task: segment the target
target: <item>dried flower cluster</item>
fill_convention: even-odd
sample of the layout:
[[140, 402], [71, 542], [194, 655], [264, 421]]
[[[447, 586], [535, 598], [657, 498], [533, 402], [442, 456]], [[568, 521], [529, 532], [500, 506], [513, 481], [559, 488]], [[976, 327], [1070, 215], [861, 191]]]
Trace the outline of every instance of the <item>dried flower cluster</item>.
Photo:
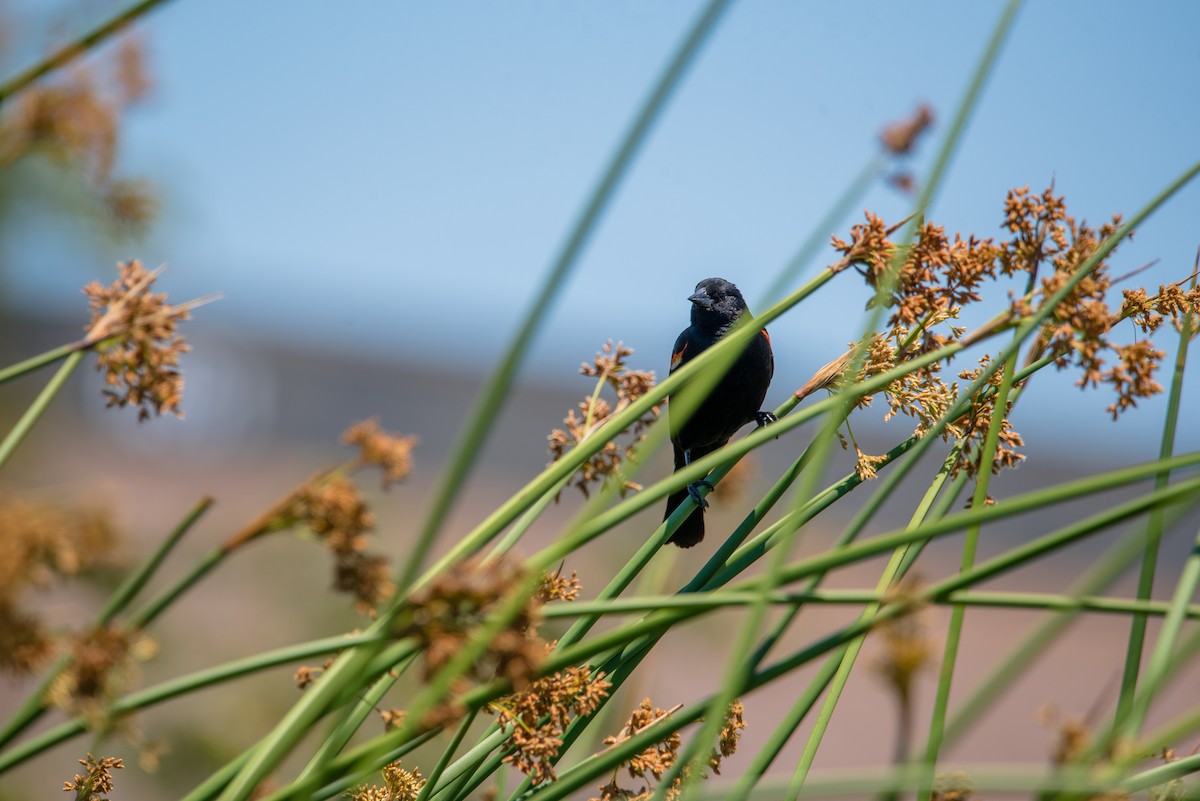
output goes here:
[[352, 480], [341, 476], [322, 481], [313, 481], [302, 491], [285, 515], [288, 523], [304, 523], [319, 537], [335, 558], [335, 590], [354, 596], [357, 610], [363, 614], [373, 614], [378, 605], [394, 595], [395, 587], [390, 578], [387, 558], [367, 551], [369, 532], [376, 520]]
[[76, 774], [72, 781], [65, 782], [63, 788], [64, 792], [75, 792], [77, 801], [104, 801], [104, 797], [113, 792], [114, 786], [111, 771], [125, 768], [122, 759], [110, 757], [97, 759], [89, 752], [85, 759], [77, 760], [85, 768], [86, 774]]
[[[582, 375], [597, 379], [596, 389], [590, 397], [580, 402], [577, 413], [571, 409], [564, 420], [565, 429], [555, 429], [548, 437], [548, 449], [554, 462], [589, 436], [611, 416], [623, 410], [654, 386], [654, 372], [630, 370], [625, 363], [634, 351], [619, 342], [615, 345], [610, 339], [596, 355], [592, 364], [584, 363], [579, 371]], [[573, 484], [587, 497], [590, 487], [610, 479], [616, 481], [622, 495], [631, 490], [639, 490], [640, 486], [624, 477], [621, 468], [623, 461], [633, 458], [635, 445], [644, 438], [646, 428], [659, 416], [661, 405], [655, 405], [632, 425], [609, 440], [602, 449], [587, 460], [575, 476]], [[616, 393], [615, 406], [600, 395], [606, 384]], [[626, 437], [623, 443], [617, 442], [620, 436]]]
[[[972, 404], [969, 412], [954, 425], [958, 436], [966, 438], [961, 450], [954, 471], [965, 471], [970, 476], [975, 477], [983, 455], [984, 441], [995, 410], [996, 395], [994, 391], [987, 393], [978, 393], [971, 398]], [[1014, 467], [1026, 458], [1016, 450], [1024, 445], [1023, 438], [1013, 428], [1008, 418], [1013, 406], [1013, 400], [1010, 394], [1000, 425], [997, 442], [991, 463], [991, 471], [995, 474], [1004, 469]], [[959, 377], [969, 382], [973, 382], [985, 373], [991, 361], [991, 357], [986, 355], [979, 359], [979, 368], [960, 372]], [[998, 369], [989, 375], [984, 386], [997, 391], [1002, 381], [1002, 373]]]
[[363, 464], [378, 466], [383, 472], [383, 488], [387, 489], [391, 484], [400, 482], [408, 476], [412, 468], [412, 452], [420, 440], [415, 436], [403, 436], [387, 433], [380, 428], [378, 418], [371, 418], [353, 425], [342, 434], [342, 443], [360, 447], [360, 459]]
[[70, 647], [70, 662], [56, 677], [46, 693], [46, 703], [74, 714], [81, 714], [99, 721], [103, 717], [105, 705], [124, 691], [138, 676], [135, 660], [135, 647], [141, 644], [140, 637], [113, 627], [99, 627], [85, 631], [73, 637]]
[[910, 117], [889, 125], [880, 132], [880, 140], [885, 150], [894, 155], [905, 155], [910, 152], [919, 138], [935, 122], [932, 107], [927, 104], [921, 104]]
[[119, 177], [113, 172], [119, 143], [121, 115], [147, 95], [151, 82], [145, 66], [143, 49], [138, 39], [127, 34], [111, 55], [98, 64], [99, 70], [78, 65], [54, 78], [25, 88], [0, 121], [0, 169], [30, 155], [42, 154], [80, 174], [84, 183], [119, 230], [139, 235], [154, 216], [158, 206], [148, 183]]
[[[878, 630], [883, 639], [883, 652], [873, 664], [874, 670], [882, 676], [893, 690], [902, 705], [910, 703], [912, 696], [913, 680], [919, 672], [929, 666], [934, 656], [934, 648], [928, 634], [925, 616], [926, 606], [917, 604], [901, 614], [888, 619]], [[890, 590], [890, 603], [912, 604], [921, 587], [920, 579], [914, 577], [903, 580]]]
[[968, 801], [973, 797], [974, 789], [964, 774], [958, 773], [938, 775], [934, 782], [931, 797], [932, 801]]
[[[415, 637], [424, 657], [423, 678], [429, 680], [460, 652], [466, 642], [499, 608], [508, 594], [526, 582], [526, 573], [521, 565], [503, 560], [470, 560], [450, 569], [412, 597], [396, 617], [395, 632], [400, 637]], [[454, 695], [461, 694], [471, 681], [483, 682], [498, 678], [507, 679], [518, 693], [528, 688], [547, 651], [546, 643], [536, 633], [542, 598], [551, 597], [564, 589], [557, 577], [543, 577], [542, 588], [533, 590], [523, 607], [489, 643], [486, 651], [467, 673], [459, 677]], [[458, 718], [464, 710], [452, 700], [428, 714], [422, 723], [429, 725], [448, 723]]]
[[120, 278], [108, 288], [95, 281], [84, 288], [93, 315], [87, 327], [89, 341], [96, 342], [97, 369], [103, 372], [107, 389], [103, 391], [109, 405], [138, 407], [139, 420], [146, 420], [153, 414], [173, 413], [181, 418], [180, 405], [184, 380], [179, 370], [179, 357], [190, 348], [177, 331], [178, 324], [190, 317], [187, 305], [177, 306], [166, 303], [166, 294], [150, 292], [159, 271], [147, 271], [138, 260], [118, 264]]
[[385, 766], [382, 772], [384, 785], [363, 785], [347, 795], [354, 801], [415, 801], [425, 782], [419, 770], [410, 771], [401, 767], [400, 761]]
[[23, 610], [20, 605], [21, 596], [29, 589], [45, 589], [55, 578], [75, 575], [107, 560], [118, 539], [107, 516], [96, 509], [67, 507], [18, 497], [1, 497], [0, 502], [0, 599], [0, 670], [15, 675], [31, 672], [42, 664], [54, 649], [53, 639], [38, 617]]
[[504, 759], [530, 777], [534, 785], [557, 778], [553, 764], [563, 743], [562, 736], [572, 718], [590, 715], [598, 709], [611, 686], [599, 672], [593, 677], [589, 666], [570, 668], [535, 681], [523, 691], [490, 704], [487, 711], [495, 713], [499, 724], [512, 729], [511, 741], [514, 751]]
[[[600, 787], [600, 796], [589, 801], [646, 801], [654, 795], [655, 784], [677, 761], [682, 740], [676, 730], [664, 739], [652, 745], [623, 764], [631, 778], [646, 783], [634, 789], [619, 786], [616, 774], [612, 781]], [[722, 759], [733, 755], [737, 750], [741, 730], [745, 728], [743, 707], [740, 701], [735, 700], [729, 708], [715, 749], [710, 754], [708, 765], [718, 775]], [[668, 716], [678, 709], [666, 710], [655, 708], [647, 697], [632, 714], [617, 736], [604, 739], [606, 745], [614, 745], [631, 737]], [[690, 769], [684, 767], [666, 791], [666, 798], [673, 801], [679, 798]]]
[[[1009, 191], [1005, 204], [1006, 240], [948, 237], [943, 228], [927, 222], [918, 225], [911, 245], [901, 247], [889, 239], [895, 230], [868, 211], [865, 223], [853, 226], [848, 241], [833, 236], [832, 246], [861, 273], [890, 311], [887, 330], [868, 339], [857, 381], [873, 376], [956, 341], [970, 342], [964, 328], [954, 324], [965, 306], [981, 301], [984, 285], [1020, 275], [1025, 277], [1024, 295], [1012, 301], [1009, 322], [1028, 314], [1039, 297], [1044, 302], [1060, 291], [1120, 228], [1120, 217], [1095, 229], [1067, 214], [1065, 201], [1050, 188], [1037, 195], [1025, 187]], [[1118, 397], [1109, 410], [1114, 418], [1141, 399], [1162, 391], [1153, 377], [1163, 356], [1147, 339], [1119, 345], [1109, 338], [1114, 324], [1128, 317], [1149, 334], [1168, 316], [1179, 325], [1182, 315], [1196, 315], [1200, 291], [1183, 292], [1179, 284], [1160, 287], [1158, 295], [1149, 298], [1144, 290], [1126, 290], [1121, 308], [1114, 313], [1104, 300], [1113, 283], [1104, 258], [1057, 303], [1027, 356], [1029, 362], [1051, 353], [1060, 368], [1074, 363], [1084, 372], [1078, 386], [1110, 385]], [[915, 370], [882, 390], [889, 409], [885, 420], [902, 413], [916, 421], [915, 435], [922, 435], [959, 402], [959, 386], [940, 377], [946, 359]], [[994, 374], [974, 398], [970, 411], [944, 428], [943, 437], [969, 440], [957, 469], [977, 475], [983, 442], [993, 411], [998, 378]], [[1005, 416], [993, 471], [1019, 463], [1021, 438]], [[856, 467], [863, 478], [873, 477], [878, 458], [859, 452]], [[982, 374], [983, 368], [959, 372], [959, 377], [972, 382]], [[870, 406], [870, 396], [857, 399], [859, 407]], [[833, 388], [850, 383], [843, 376]], [[1106, 368], [1106, 355], [1114, 361]]]

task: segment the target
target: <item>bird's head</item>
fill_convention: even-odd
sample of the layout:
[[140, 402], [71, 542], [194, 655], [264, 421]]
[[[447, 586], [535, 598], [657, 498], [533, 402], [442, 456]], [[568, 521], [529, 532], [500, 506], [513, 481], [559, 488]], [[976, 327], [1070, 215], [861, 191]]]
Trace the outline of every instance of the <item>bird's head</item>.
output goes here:
[[692, 303], [691, 316], [691, 323], [699, 328], [714, 329], [725, 328], [732, 324], [747, 307], [743, 297], [735, 285], [721, 278], [709, 278], [697, 283], [694, 293], [687, 299]]

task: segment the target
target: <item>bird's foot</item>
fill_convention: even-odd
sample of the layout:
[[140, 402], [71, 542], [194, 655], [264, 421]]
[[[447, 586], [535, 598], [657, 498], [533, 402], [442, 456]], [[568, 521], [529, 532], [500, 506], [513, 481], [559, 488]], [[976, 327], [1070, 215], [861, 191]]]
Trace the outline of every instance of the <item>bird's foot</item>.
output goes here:
[[714, 489], [714, 485], [706, 479], [702, 479], [688, 484], [686, 489], [689, 495], [696, 505], [702, 510], [706, 509], [709, 505], [707, 501], [700, 492], [700, 486], [707, 487], [710, 492]]
[[773, 423], [777, 422], [778, 418], [774, 413], [766, 411], [758, 411], [755, 416], [757, 427], [761, 428]]

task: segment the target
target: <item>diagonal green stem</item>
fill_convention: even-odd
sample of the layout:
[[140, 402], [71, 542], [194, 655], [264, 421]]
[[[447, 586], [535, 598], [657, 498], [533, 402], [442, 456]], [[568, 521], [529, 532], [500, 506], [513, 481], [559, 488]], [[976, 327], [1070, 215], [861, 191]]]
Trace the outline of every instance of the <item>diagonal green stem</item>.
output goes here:
[[111, 36], [118, 33], [147, 12], [161, 4], [165, 0], [140, 0], [69, 44], [64, 46], [39, 63], [17, 74], [0, 85], [0, 107], [12, 95], [44, 76], [71, 62]]
[[[1192, 314], [1184, 314], [1182, 322], [1160, 445], [1159, 456], [1164, 459], [1173, 455], [1187, 353], [1192, 333]], [[1124, 668], [1115, 716], [1119, 727], [1128, 718], [1137, 684], [1143, 652], [1147, 617], [1136, 613], [1132, 618]], [[1146, 529], [1145, 544], [1136, 596], [1140, 600], [1148, 600], [1152, 595], [1160, 543], [1163, 532], [1163, 521], [1161, 512], [1154, 512], [1149, 518]], [[1169, 483], [1170, 474], [1164, 471], [1155, 477], [1155, 489], [1161, 489]]]
[[12, 455], [47, 409], [68, 378], [84, 357], [84, 352], [77, 351], [68, 355], [59, 369], [19, 419], [17, 423], [0, 444], [0, 468], [7, 464]]

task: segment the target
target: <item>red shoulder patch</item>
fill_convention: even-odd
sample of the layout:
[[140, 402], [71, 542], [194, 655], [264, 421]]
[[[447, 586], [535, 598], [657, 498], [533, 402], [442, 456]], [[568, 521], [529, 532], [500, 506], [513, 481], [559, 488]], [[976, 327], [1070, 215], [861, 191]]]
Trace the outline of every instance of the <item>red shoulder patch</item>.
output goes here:
[[761, 333], [766, 340], [769, 346], [771, 345], [771, 340], [767, 330], [768, 329], [762, 328]]
[[672, 354], [670, 365], [670, 370], [672, 371], [676, 369], [682, 361], [687, 348], [686, 342], [678, 351]]

